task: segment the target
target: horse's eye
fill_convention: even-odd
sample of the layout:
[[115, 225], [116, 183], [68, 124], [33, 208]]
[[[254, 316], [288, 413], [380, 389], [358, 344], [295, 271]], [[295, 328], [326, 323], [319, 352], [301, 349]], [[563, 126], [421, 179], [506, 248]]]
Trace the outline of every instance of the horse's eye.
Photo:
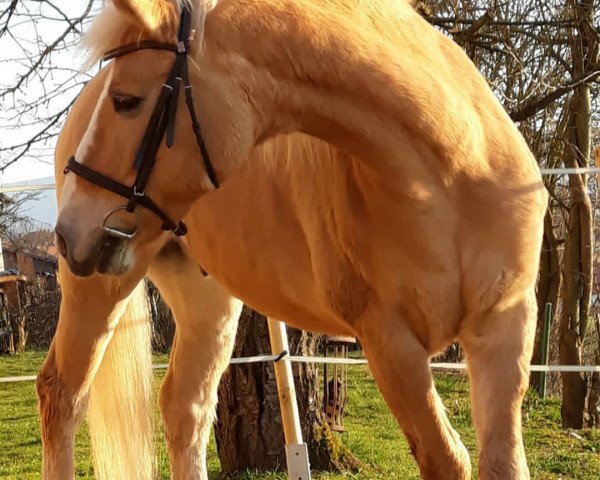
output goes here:
[[131, 112], [136, 109], [140, 106], [143, 100], [142, 98], [130, 95], [122, 94], [113, 94], [112, 98], [115, 111], [119, 113], [126, 112]]

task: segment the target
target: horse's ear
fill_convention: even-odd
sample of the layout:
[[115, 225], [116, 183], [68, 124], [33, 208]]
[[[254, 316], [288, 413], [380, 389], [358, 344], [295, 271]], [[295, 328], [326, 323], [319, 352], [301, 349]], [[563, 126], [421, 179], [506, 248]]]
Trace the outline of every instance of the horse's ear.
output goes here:
[[178, 16], [178, 2], [171, 0], [112, 0], [117, 9], [127, 15], [144, 30], [155, 31], [163, 31], [168, 30], [174, 27], [176, 28]]

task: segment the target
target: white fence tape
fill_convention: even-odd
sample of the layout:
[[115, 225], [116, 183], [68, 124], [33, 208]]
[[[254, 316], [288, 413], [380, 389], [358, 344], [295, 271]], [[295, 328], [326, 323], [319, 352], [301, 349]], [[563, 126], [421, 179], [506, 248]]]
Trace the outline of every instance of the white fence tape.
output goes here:
[[13, 383], [31, 381], [35, 381], [37, 377], [38, 376], [32, 375], [34, 376], [29, 376], [7, 377], [3, 377], [5, 378], [0, 377], [0, 384], [3, 383]]
[[[367, 359], [353, 359], [329, 357], [312, 357], [290, 356], [289, 360], [296, 363], [334, 364], [341, 365], [368, 365]], [[556, 365], [532, 365], [529, 369], [533, 372], [547, 372], [600, 373], [600, 365], [592, 366]], [[272, 362], [281, 358], [280, 356], [270, 355], [259, 355], [257, 356], [231, 359], [230, 364], [234, 365], [260, 363], [265, 362]], [[449, 370], [462, 371], [468, 369], [465, 363], [430, 363], [431, 370]], [[0, 377], [0, 384], [5, 383], [11, 383], [33, 381], [37, 378], [33, 374], [32, 376]], [[152, 367], [157, 370], [163, 370], [167, 368], [169, 364], [156, 364]]]
[[[550, 372], [593, 373], [600, 373], [600, 365], [592, 366], [562, 365], [530, 365], [530, 372]], [[467, 370], [467, 364], [448, 363], [431, 363], [431, 369], [454, 370]]]
[[545, 169], [541, 169], [542, 175], [553, 175], [574, 174], [595, 174], [600, 173], [600, 168], [594, 167], [584, 168], [579, 167], [575, 168], [561, 168]]

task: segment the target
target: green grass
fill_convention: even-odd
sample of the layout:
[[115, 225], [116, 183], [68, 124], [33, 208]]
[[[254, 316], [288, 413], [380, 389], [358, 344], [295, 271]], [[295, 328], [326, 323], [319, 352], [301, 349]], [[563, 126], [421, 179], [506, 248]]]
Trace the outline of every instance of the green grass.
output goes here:
[[[367, 466], [364, 471], [345, 474], [313, 474], [314, 480], [363, 479], [375, 480], [392, 479], [419, 479], [418, 473], [402, 435], [378, 392], [366, 367], [351, 367], [349, 378], [350, 396], [346, 419], [347, 432], [342, 435], [347, 445]], [[560, 428], [560, 402], [555, 399], [541, 401], [531, 393], [524, 404], [524, 427], [526, 447], [533, 478], [541, 480], [556, 479], [597, 480], [600, 476], [600, 430], [585, 430], [577, 432], [581, 439]], [[31, 480], [39, 478], [41, 451], [34, 386], [33, 382], [0, 384], [0, 479]], [[462, 375], [436, 375], [436, 382], [453, 424], [460, 434], [472, 457], [476, 455], [475, 437], [470, 415], [468, 397], [468, 383]], [[34, 374], [45, 356], [43, 352], [29, 352], [15, 357], [0, 357], [0, 377]], [[76, 457], [78, 478], [93, 479], [88, 438], [85, 426], [77, 437]], [[157, 432], [158, 462], [162, 480], [168, 478], [168, 464], [161, 429]], [[211, 480], [219, 479], [219, 465], [214, 444], [212, 441], [209, 452], [209, 471]], [[285, 480], [286, 474], [259, 474], [247, 473], [237, 478], [247, 480]], [[157, 384], [164, 373], [156, 372]], [[156, 362], [164, 362], [166, 358], [160, 357]]]

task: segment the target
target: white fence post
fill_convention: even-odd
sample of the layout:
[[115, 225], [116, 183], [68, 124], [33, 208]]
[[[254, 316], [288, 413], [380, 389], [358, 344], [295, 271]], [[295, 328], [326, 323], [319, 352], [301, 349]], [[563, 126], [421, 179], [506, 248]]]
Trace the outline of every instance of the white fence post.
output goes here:
[[275, 371], [286, 446], [286, 454], [289, 480], [311, 480], [307, 446], [303, 441], [294, 382], [289, 353], [289, 345], [285, 323], [269, 318], [268, 323], [272, 352], [274, 356], [284, 355], [273, 363]]

